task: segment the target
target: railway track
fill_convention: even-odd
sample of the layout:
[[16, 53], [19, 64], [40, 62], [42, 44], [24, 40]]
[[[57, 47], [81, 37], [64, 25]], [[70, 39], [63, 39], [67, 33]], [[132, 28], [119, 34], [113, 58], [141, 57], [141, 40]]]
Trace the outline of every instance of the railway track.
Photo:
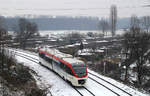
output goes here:
[[22, 52], [26, 52], [26, 53], [34, 56], [38, 56], [38, 54], [28, 51], [24, 50], [25, 51], [18, 49], [12, 48], [10, 49], [15, 51], [16, 52], [20, 52], [18, 53]]
[[118, 96], [122, 96], [120, 95], [116, 92], [111, 89], [103, 84], [90, 77], [87, 77], [90, 79], [102, 86], [109, 90]]
[[[130, 96], [134, 96], [133, 95], [129, 93], [115, 85], [104, 79], [90, 72], [87, 73], [89, 74], [107, 83], [121, 91]], [[118, 94], [119, 93], [113, 92], [113, 90], [109, 88], [108, 88], [104, 85], [106, 88], [116, 94], [118, 96], [122, 96]], [[98, 81], [94, 79], [89, 76], [88, 78], [89, 78], [98, 83], [100, 83]], [[102, 85], [103, 87], [103, 84], [99, 84]]]
[[85, 87], [78, 88], [71, 86], [82, 96], [95, 96], [93, 92], [92, 92], [88, 89]]
[[[87, 72], [91, 75], [92, 75], [91, 77], [90, 75], [88, 78], [95, 82], [104, 87], [118, 96], [123, 96], [121, 95], [117, 92], [112, 89], [111, 89], [103, 84], [99, 82], [95, 79], [92, 78], [93, 75], [95, 78], [97, 78], [107, 83], [121, 91], [125, 93], [129, 96], [133, 96], [133, 95], [125, 91], [117, 86], [102, 78], [90, 72]], [[84, 87], [81, 88], [73, 87], [81, 96], [87, 96], [86, 94], [88, 94], [88, 96], [93, 96], [95, 96], [93, 92], [91, 92], [88, 88]], [[31, 56], [18, 52], [16, 52], [16, 56], [17, 55], [24, 58], [29, 60], [35, 63], [38, 63], [39, 65], [39, 60], [35, 58], [34, 58]], [[29, 54], [32, 55], [34, 54]]]
[[[37, 59], [28, 55], [21, 53], [16, 51], [16, 53], [29, 57], [35, 60], [38, 60], [39, 62], [39, 59]], [[32, 55], [31, 53], [30, 55]]]

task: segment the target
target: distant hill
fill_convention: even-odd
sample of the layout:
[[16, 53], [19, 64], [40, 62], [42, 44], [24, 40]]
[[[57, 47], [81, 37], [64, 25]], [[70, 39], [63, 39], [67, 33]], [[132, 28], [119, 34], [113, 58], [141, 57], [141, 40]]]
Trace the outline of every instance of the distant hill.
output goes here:
[[[98, 30], [98, 27], [97, 27], [99, 20], [97, 17], [75, 17], [77, 18], [70, 17], [60, 16], [53, 18], [54, 17], [38, 16], [40, 17], [32, 18], [26, 18], [29, 20], [33, 22], [37, 23], [39, 30]], [[12, 30], [12, 27], [17, 24], [18, 21], [20, 17], [7, 17], [5, 21], [6, 24], [5, 24], [8, 30]], [[117, 29], [128, 28], [129, 22], [129, 18], [121, 18], [123, 19], [118, 19]]]

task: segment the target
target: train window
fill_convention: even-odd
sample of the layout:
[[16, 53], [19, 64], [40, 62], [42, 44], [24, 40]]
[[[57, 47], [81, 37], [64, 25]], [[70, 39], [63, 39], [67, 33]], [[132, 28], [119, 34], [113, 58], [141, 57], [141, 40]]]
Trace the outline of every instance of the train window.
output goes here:
[[61, 62], [59, 61], [55, 61], [60, 67]]
[[46, 61], [50, 63], [52, 63], [52, 59], [48, 58], [50, 57], [48, 56], [43, 53], [39, 53], [39, 56], [45, 60]]
[[45, 55], [44, 60], [48, 61], [47, 60], [47, 57]]
[[72, 71], [66, 64], [65, 66], [65, 70], [68, 74], [73, 75]]
[[52, 63], [52, 59], [49, 58], [48, 61], [50, 63]]
[[41, 57], [41, 53], [39, 53], [40, 58]]
[[39, 53], [39, 56], [42, 58], [46, 57], [45, 56], [45, 54], [43, 53]]
[[47, 62], [52, 63], [52, 59], [48, 58], [50, 57], [45, 56], [44, 58]]
[[61, 62], [60, 65], [61, 68], [64, 69], [64, 63]]
[[86, 72], [86, 68], [84, 63], [79, 63], [77, 64], [73, 64], [73, 69], [77, 76], [81, 77], [85, 75]]
[[86, 72], [86, 68], [84, 67], [75, 67], [73, 68], [75, 72], [75, 73], [79, 74], [77, 73], [82, 74]]
[[53, 60], [53, 62], [56, 66], [60, 67], [61, 63], [61, 62]]

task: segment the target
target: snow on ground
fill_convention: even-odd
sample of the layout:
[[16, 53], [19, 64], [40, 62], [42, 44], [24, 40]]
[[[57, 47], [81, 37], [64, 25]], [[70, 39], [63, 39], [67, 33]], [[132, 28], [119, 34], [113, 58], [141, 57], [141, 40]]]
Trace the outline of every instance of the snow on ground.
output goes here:
[[[103, 32], [102, 31], [96, 30], [49, 30], [45, 31], [39, 31], [39, 32], [41, 36], [44, 36], [49, 35], [47, 36], [56, 38], [57, 37], [58, 38], [63, 37], [69, 35], [67, 34], [78, 33], [83, 35], [87, 35], [88, 32], [91, 32], [95, 34], [99, 34]], [[117, 30], [116, 33], [116, 35], [120, 35], [124, 34], [124, 31], [122, 30]], [[111, 32], [107, 32], [107, 37], [110, 37], [111, 36]]]
[[[93, 49], [89, 49], [87, 48], [85, 49], [81, 50], [83, 51], [79, 50], [78, 49], [78, 53], [77, 51], [78, 55], [92, 55], [93, 53]], [[105, 52], [103, 51], [105, 50], [95, 49], [94, 52], [101, 53]]]
[[116, 94], [115, 94], [102, 86], [101, 86], [92, 80], [90, 79], [88, 79], [86, 86], [87, 88], [93, 92], [94, 92], [95, 96], [116, 96]]
[[103, 40], [101, 41], [95, 41], [98, 43], [106, 43], [110, 41]]
[[[100, 36], [97, 34], [101, 34], [103, 32], [99, 30], [47, 30], [45, 31], [41, 30], [43, 31], [39, 30], [40, 35], [42, 36], [46, 36], [47, 37], [48, 35], [49, 38], [47, 39], [52, 39], [48, 41], [56, 41], [57, 39], [61, 40], [63, 40], [59, 38], [64, 37], [65, 37], [69, 34], [78, 33], [84, 36], [87, 36], [86, 39], [95, 39], [92, 37], [88, 37], [87, 34], [88, 32], [92, 32], [92, 33], [97, 35], [95, 36]], [[120, 29], [121, 30], [117, 30], [116, 33], [116, 35], [121, 35], [125, 33], [125, 31]], [[111, 32], [107, 32], [107, 36], [103, 37], [106, 38], [112, 37]], [[9, 30], [9, 34], [12, 35], [15, 33], [11, 31], [10, 32]], [[87, 42], [82, 42], [85, 44], [87, 44]], [[99, 42], [98, 40], [97, 42]]]
[[89, 69], [88, 68], [88, 72], [90, 72], [108, 81], [122, 89], [123, 89], [128, 92], [132, 94], [134, 95], [132, 96], [150, 96], [150, 95], [147, 94], [147, 95], [140, 92], [136, 89], [134, 89], [117, 81], [111, 78], [103, 76], [104, 75], [100, 75]]
[[19, 49], [11, 48], [6, 48], [10, 50], [8, 51], [12, 51], [16, 52], [30, 56], [31, 56], [35, 55], [37, 59], [38, 59], [37, 55], [38, 57], [38, 54], [34, 52], [30, 52], [26, 50]]
[[[41, 82], [47, 86], [51, 85], [52, 87], [48, 89], [51, 91], [51, 92], [53, 96], [80, 96], [75, 89], [72, 88], [70, 84], [69, 84], [61, 78], [55, 73], [50, 70], [36, 63], [19, 56], [15, 55], [17, 61], [22, 63], [26, 66], [28, 66], [36, 72], [40, 76], [40, 80], [42, 81], [38, 81], [36, 82]], [[98, 85], [97, 83], [93, 81], [89, 78], [88, 77], [87, 83], [85, 87], [89, 89], [91, 91], [97, 96], [115, 96], [117, 95], [113, 93], [107, 89], [102, 86]], [[149, 96], [147, 95], [142, 93], [137, 90], [134, 89], [127, 86], [112, 79], [98, 74], [93, 71], [92, 71], [88, 69], [88, 72], [90, 72], [108, 81], [121, 88], [130, 93], [134, 96]], [[120, 96], [127, 96], [127, 95], [118, 90], [114, 88], [110, 85], [98, 79], [97, 80], [106, 86], [110, 87], [108, 88], [113, 88], [113, 90], [117, 91], [117, 93], [123, 94]], [[20, 53], [30, 56], [32, 56], [32, 57], [37, 59], [39, 58], [35, 55], [28, 54], [27, 51], [21, 51]], [[82, 93], [87, 94], [84, 96], [88, 96], [89, 93], [85, 91], [81, 88], [80, 87], [80, 91], [82, 91]], [[94, 76], [88, 75], [94, 79], [97, 79]], [[9, 50], [12, 51], [12, 50], [13, 49]], [[13, 52], [16, 53], [18, 52]]]
[[[42, 66], [38, 64], [28, 60], [22, 57], [16, 55], [16, 58], [18, 62], [23, 63], [24, 63], [25, 66], [28, 66], [35, 71], [36, 71], [39, 76], [41, 76], [41, 78], [42, 82], [46, 85], [51, 85], [52, 87], [51, 86], [50, 90], [53, 96], [80, 96], [70, 85], [57, 75], [53, 72], [44, 67], [42, 67]], [[32, 56], [35, 57], [36, 59], [36, 56]]]

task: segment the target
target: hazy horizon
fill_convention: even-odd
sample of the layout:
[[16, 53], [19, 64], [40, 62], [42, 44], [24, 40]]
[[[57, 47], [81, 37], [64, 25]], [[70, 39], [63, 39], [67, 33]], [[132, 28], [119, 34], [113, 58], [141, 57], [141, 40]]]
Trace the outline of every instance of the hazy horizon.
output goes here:
[[17, 16], [30, 15], [34, 15], [36, 16], [41, 15], [60, 16], [88, 16], [105, 17], [109, 17], [110, 10], [110, 6], [114, 4], [117, 6], [118, 12], [118, 17], [120, 18], [129, 17], [134, 14], [135, 15], [140, 16], [144, 16], [149, 15], [150, 17], [150, 9], [149, 4], [150, 6], [150, 0], [110, 0], [54, 0], [56, 1], [52, 0], [0, 0], [0, 15], [5, 16]]

